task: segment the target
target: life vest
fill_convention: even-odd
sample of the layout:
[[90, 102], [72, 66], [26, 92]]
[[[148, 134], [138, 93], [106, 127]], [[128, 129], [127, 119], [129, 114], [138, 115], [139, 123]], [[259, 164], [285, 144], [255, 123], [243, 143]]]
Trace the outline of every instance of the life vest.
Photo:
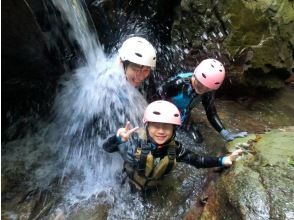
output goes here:
[[141, 146], [136, 149], [135, 156], [138, 162], [138, 167], [133, 167], [128, 163], [124, 163], [124, 170], [128, 173], [129, 181], [139, 190], [148, 188], [152, 188], [160, 184], [160, 180], [164, 175], [168, 173], [175, 168], [176, 164], [176, 150], [177, 146], [174, 140], [167, 145], [167, 154], [162, 158], [154, 158], [151, 151], [152, 150], [152, 146], [146, 143]]

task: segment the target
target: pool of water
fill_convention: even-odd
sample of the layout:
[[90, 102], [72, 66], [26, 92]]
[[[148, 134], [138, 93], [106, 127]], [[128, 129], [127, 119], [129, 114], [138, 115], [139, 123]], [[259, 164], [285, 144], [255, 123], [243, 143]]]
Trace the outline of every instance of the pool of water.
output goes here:
[[[59, 177], [59, 168], [56, 159], [56, 153], [40, 133], [32, 136], [5, 144], [2, 154], [2, 219], [182, 219], [190, 208], [198, 201], [201, 190], [206, 179], [207, 169], [199, 169], [183, 164], [178, 164], [177, 169], [165, 179], [161, 187], [149, 194], [142, 195], [137, 193], [131, 194], [128, 184], [120, 185], [118, 167], [108, 167], [108, 164], [97, 164], [97, 169], [107, 170], [114, 169], [112, 182], [102, 181], [94, 182], [83, 173], [76, 171], [67, 174], [61, 183]], [[241, 98], [237, 100], [217, 100], [216, 104], [219, 115], [226, 127], [232, 131], [247, 131], [251, 133], [261, 133], [279, 127], [294, 125], [294, 98], [293, 87], [288, 87], [273, 96], [256, 99], [252, 97]], [[224, 151], [225, 143], [214, 129], [208, 123], [202, 108], [193, 111], [194, 121], [199, 124], [204, 140], [203, 144], [196, 144], [185, 133], [179, 133], [178, 139], [182, 140], [185, 146], [200, 154], [208, 154], [212, 155]], [[118, 165], [123, 163], [116, 154], [108, 156], [110, 160], [116, 160]], [[24, 170], [38, 174], [43, 177], [39, 179], [31, 178], [37, 175], [27, 175]], [[37, 151], [40, 144], [47, 151]]]

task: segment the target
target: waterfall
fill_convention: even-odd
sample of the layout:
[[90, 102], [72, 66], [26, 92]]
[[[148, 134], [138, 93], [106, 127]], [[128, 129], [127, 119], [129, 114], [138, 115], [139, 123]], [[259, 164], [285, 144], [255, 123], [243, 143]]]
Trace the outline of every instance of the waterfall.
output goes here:
[[108, 57], [104, 54], [103, 49], [97, 38], [97, 36], [89, 23], [89, 19], [83, 6], [80, 1], [74, 0], [65, 0], [67, 1], [54, 0], [55, 7], [61, 11], [62, 15], [71, 25], [70, 37], [78, 42], [85, 57], [85, 62], [72, 73], [67, 75], [61, 82], [61, 88], [56, 97], [54, 106], [55, 116], [55, 121], [58, 126], [54, 131], [59, 138], [57, 147], [63, 156], [62, 159], [65, 164], [62, 180], [68, 175], [78, 175], [77, 182], [73, 183], [72, 191], [70, 193], [80, 197], [82, 195], [86, 197], [107, 189], [111, 186], [115, 185], [115, 177], [116, 173], [120, 172], [122, 167], [122, 160], [117, 153], [112, 155], [103, 151], [101, 145], [106, 137], [115, 133], [118, 128], [124, 126], [128, 119], [134, 127], [141, 125], [143, 111], [147, 104], [141, 94], [126, 81], [123, 70], [119, 65], [117, 54]]

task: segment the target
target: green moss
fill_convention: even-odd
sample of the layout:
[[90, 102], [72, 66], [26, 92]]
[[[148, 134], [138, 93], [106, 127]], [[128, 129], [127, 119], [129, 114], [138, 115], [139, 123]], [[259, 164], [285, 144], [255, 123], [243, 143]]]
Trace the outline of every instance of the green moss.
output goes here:
[[269, 162], [270, 164], [275, 165], [282, 165], [287, 166], [289, 165], [287, 161], [288, 161], [289, 156], [294, 155], [294, 146], [293, 148], [294, 140], [294, 132], [281, 129], [279, 130], [274, 130], [266, 134], [266, 138], [261, 138], [261, 140], [260, 141], [256, 143], [255, 148], [259, 153], [261, 153], [263, 159]]

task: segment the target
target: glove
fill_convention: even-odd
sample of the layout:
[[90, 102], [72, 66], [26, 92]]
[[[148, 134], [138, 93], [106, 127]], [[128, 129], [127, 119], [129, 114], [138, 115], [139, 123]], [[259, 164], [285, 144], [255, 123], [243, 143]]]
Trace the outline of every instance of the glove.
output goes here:
[[225, 129], [221, 130], [220, 134], [226, 142], [227, 141], [231, 141], [235, 139], [236, 138], [240, 137], [244, 137], [248, 135], [248, 133], [246, 132], [232, 133], [229, 131]]

